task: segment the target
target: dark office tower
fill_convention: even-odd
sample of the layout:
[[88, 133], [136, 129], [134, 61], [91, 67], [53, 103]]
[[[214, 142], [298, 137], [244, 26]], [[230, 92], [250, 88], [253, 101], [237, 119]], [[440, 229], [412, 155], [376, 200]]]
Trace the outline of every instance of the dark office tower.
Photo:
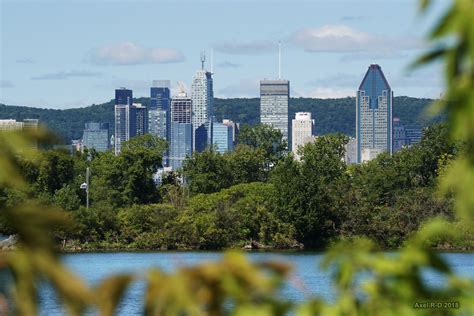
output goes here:
[[[170, 144], [171, 124], [171, 113], [170, 82], [169, 80], [154, 80], [151, 88], [150, 89], [150, 107], [148, 113], [149, 117], [148, 126], [149, 133], [155, 136], [157, 136], [165, 140]], [[169, 154], [165, 151], [163, 159], [163, 165], [167, 167], [169, 163], [168, 158]]]
[[148, 108], [139, 103], [133, 103], [130, 109], [131, 113], [130, 128], [130, 137], [139, 136], [143, 135], [148, 133]]
[[117, 156], [120, 152], [122, 142], [126, 141], [130, 139], [130, 137], [134, 135], [134, 131], [129, 130], [131, 126], [130, 122], [131, 118], [131, 113], [133, 117], [133, 113], [129, 110], [132, 106], [133, 98], [133, 91], [125, 88], [115, 89], [115, 131], [114, 135], [115, 145], [114, 151]]
[[180, 168], [186, 156], [191, 156], [193, 143], [192, 114], [192, 100], [186, 94], [183, 88], [178, 96], [172, 98], [171, 105], [171, 128], [170, 151], [169, 157], [170, 165], [173, 170]]
[[171, 110], [170, 109], [170, 80], [154, 80], [151, 88], [150, 89], [150, 110], [159, 109], [167, 111]]
[[133, 102], [133, 91], [125, 88], [115, 89], [115, 105], [131, 105]]
[[88, 122], [90, 123], [85, 123], [85, 127], [83, 135], [83, 147], [90, 149], [94, 149], [99, 152], [105, 152], [109, 147], [109, 123], [102, 123]]
[[195, 137], [194, 146], [195, 146], [194, 150], [197, 152], [201, 152], [205, 150], [208, 145], [208, 124], [201, 124], [198, 128], [194, 130], [194, 139]]
[[357, 162], [360, 163], [372, 159], [380, 153], [385, 151], [392, 154], [392, 117], [393, 93], [384, 75], [380, 66], [372, 63], [369, 67], [362, 81], [356, 94], [356, 127], [357, 149]]

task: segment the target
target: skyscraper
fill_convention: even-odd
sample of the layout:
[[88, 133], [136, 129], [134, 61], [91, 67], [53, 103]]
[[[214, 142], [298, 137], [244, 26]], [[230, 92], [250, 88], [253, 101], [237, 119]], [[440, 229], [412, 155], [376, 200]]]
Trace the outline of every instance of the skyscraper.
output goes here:
[[393, 93], [384, 75], [380, 66], [372, 63], [369, 67], [360, 85], [356, 95], [356, 127], [357, 149], [357, 163], [362, 162], [362, 152], [371, 152], [363, 156], [372, 159], [379, 153], [385, 151], [392, 153], [392, 117]]
[[295, 115], [295, 119], [292, 120], [292, 151], [295, 158], [299, 160], [298, 148], [309, 142], [314, 138], [312, 136], [314, 121], [311, 117], [311, 112], [297, 112]]
[[115, 91], [115, 138], [114, 136], [115, 144], [115, 153], [117, 156], [120, 152], [122, 143], [135, 136], [142, 135], [148, 133], [148, 109], [140, 103], [133, 103], [133, 95], [132, 90], [121, 88]]
[[171, 129], [170, 152], [169, 158], [170, 164], [173, 170], [180, 168], [186, 156], [191, 156], [192, 152], [193, 140], [192, 113], [192, 100], [186, 94], [183, 88], [178, 96], [172, 98], [171, 105]]
[[157, 109], [161, 109], [166, 111], [170, 111], [170, 80], [153, 80], [152, 86], [150, 89], [150, 110]]
[[[212, 73], [204, 69], [205, 56], [202, 53], [201, 58], [202, 67], [200, 70], [196, 71], [191, 88], [192, 108], [192, 119], [194, 139], [193, 144], [193, 150], [201, 151], [205, 148], [199, 148], [200, 146], [196, 147], [196, 143], [201, 144], [205, 143], [210, 145], [212, 142], [212, 135], [211, 131], [212, 127], [210, 121], [213, 114], [213, 105], [214, 101]], [[206, 129], [207, 133], [200, 133], [200, 137], [196, 137], [195, 131], [202, 126]], [[207, 136], [207, 139], [200, 139], [204, 136]]]
[[148, 133], [148, 108], [140, 103], [133, 103], [130, 109], [131, 113], [130, 126], [131, 124], [130, 131], [130, 137], [139, 136], [143, 135]]
[[122, 142], [129, 140], [130, 136], [130, 108], [132, 104], [133, 100], [133, 91], [125, 88], [115, 89], [115, 131], [114, 135], [115, 145], [114, 151], [117, 156], [120, 152]]
[[287, 80], [277, 79], [279, 80], [264, 80], [260, 81], [260, 122], [263, 124], [268, 124], [281, 131], [284, 139], [288, 139], [288, 114], [289, 92], [289, 81]]
[[167, 118], [171, 116], [166, 114], [168, 113], [167, 112], [160, 109], [150, 109], [148, 113], [149, 121], [149, 126], [148, 124], [150, 134], [161, 138], [165, 140], [168, 140], [167, 130], [169, 129], [169, 125], [167, 122]]
[[[157, 136], [165, 140], [170, 144], [171, 128], [171, 109], [170, 86], [170, 80], [154, 80], [150, 89], [150, 107], [148, 113], [149, 121], [148, 125], [149, 133], [155, 136]], [[163, 165], [168, 166], [169, 162], [168, 160], [169, 152], [165, 151], [163, 159]]]
[[99, 152], [105, 152], [109, 147], [109, 123], [104, 123], [88, 122], [90, 123], [85, 123], [85, 127], [83, 135], [83, 143], [82, 141], [84, 147], [90, 149], [94, 149]]
[[212, 140], [213, 138], [213, 143], [216, 147], [216, 151], [220, 153], [224, 153], [228, 151], [232, 151], [234, 147], [233, 145], [234, 139], [234, 126], [233, 121], [225, 120], [221, 123], [213, 123], [213, 129], [212, 134], [213, 132]]

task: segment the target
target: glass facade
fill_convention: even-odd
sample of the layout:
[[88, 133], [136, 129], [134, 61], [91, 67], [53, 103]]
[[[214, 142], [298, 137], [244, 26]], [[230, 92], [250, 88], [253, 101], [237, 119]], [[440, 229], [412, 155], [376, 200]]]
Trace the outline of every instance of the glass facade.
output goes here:
[[171, 137], [170, 142], [169, 163], [173, 170], [180, 168], [186, 156], [191, 156], [192, 152], [193, 144], [192, 112], [192, 102], [191, 98], [187, 97], [185, 93], [182, 93], [178, 96], [173, 98], [171, 102]]
[[83, 147], [90, 149], [94, 149], [99, 152], [106, 152], [109, 148], [109, 123], [102, 123], [90, 122], [85, 124], [85, 127], [83, 135]]
[[357, 160], [360, 164], [362, 160], [362, 153], [364, 149], [375, 149], [371, 151], [373, 153], [386, 151], [392, 154], [392, 115], [393, 93], [379, 65], [371, 64], [360, 85], [356, 95], [356, 127], [357, 149]]
[[130, 122], [130, 137], [139, 136], [148, 133], [148, 108], [138, 103], [134, 103], [130, 109], [131, 112], [130, 117], [131, 117]]
[[401, 123], [399, 118], [393, 118], [393, 152], [397, 152], [404, 147], [408, 147], [421, 141], [422, 135], [422, 130], [419, 128], [407, 128], [403, 125]]
[[400, 119], [398, 118], [393, 118], [393, 142], [392, 149], [394, 153], [402, 149], [406, 144], [406, 132], [404, 126], [400, 123]]
[[133, 91], [125, 88], [115, 89], [115, 105], [131, 105], [133, 102]]
[[223, 123], [214, 123], [212, 132], [213, 136], [213, 143], [216, 147], [216, 151], [220, 153], [224, 153], [228, 151], [232, 151], [234, 147], [233, 144], [234, 135], [233, 134], [234, 129], [232, 125], [228, 125]]
[[[151, 88], [150, 89], [150, 103], [148, 127], [150, 134], [160, 137], [170, 143], [171, 131], [171, 108], [170, 85], [170, 80], [154, 80]], [[169, 165], [168, 157], [170, 152], [166, 151], [164, 154], [163, 161], [164, 167]]]
[[150, 109], [148, 113], [149, 119], [149, 133], [155, 136], [162, 138], [162, 139], [167, 140], [167, 132], [168, 128], [167, 119], [167, 113], [165, 110], [159, 109]]
[[167, 87], [151, 87], [150, 90], [150, 109], [159, 109], [167, 111], [170, 109], [170, 89]]
[[115, 146], [114, 151], [116, 155], [120, 153], [121, 145], [124, 141], [127, 141], [134, 136], [148, 134], [148, 111], [147, 107], [143, 106], [139, 103], [132, 103], [133, 98], [133, 94], [132, 90], [123, 88], [115, 90], [115, 131], [114, 136]]
[[182, 167], [183, 162], [187, 156], [191, 157], [192, 153], [192, 123], [184, 123], [172, 122], [171, 135], [170, 158], [169, 156], [170, 165], [174, 171]]
[[289, 80], [262, 80], [260, 83], [260, 122], [263, 124], [269, 124], [281, 131], [284, 139], [288, 139], [288, 115], [289, 93]]
[[114, 151], [117, 156], [120, 152], [122, 142], [129, 140], [130, 135], [129, 131], [130, 111], [130, 105], [122, 104], [115, 104], [115, 127], [114, 142], [115, 146]]

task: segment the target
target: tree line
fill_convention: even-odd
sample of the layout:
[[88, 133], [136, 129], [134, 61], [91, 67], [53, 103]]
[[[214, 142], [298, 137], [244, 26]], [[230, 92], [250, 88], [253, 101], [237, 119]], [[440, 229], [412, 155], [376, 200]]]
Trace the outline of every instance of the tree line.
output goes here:
[[[238, 247], [254, 243], [265, 247], [282, 248], [304, 247], [309, 248], [323, 248], [335, 240], [366, 236], [385, 248], [397, 248], [429, 218], [439, 216], [454, 221], [450, 197], [438, 198], [433, 195], [439, 174], [463, 147], [448, 140], [446, 125], [438, 124], [425, 129], [421, 143], [391, 155], [384, 153], [372, 161], [359, 165], [346, 165], [343, 159], [348, 136], [336, 134], [322, 136], [300, 148], [302, 160], [296, 160], [286, 151], [287, 145], [279, 131], [267, 125], [243, 126], [235, 150], [222, 154], [211, 148], [187, 158], [181, 170], [164, 175], [160, 187], [155, 184], [154, 175], [161, 166], [167, 142], [151, 135], [136, 137], [125, 143], [120, 155], [116, 156], [111, 152], [100, 153], [93, 150], [71, 156], [68, 152], [59, 150], [44, 150], [36, 160], [21, 160], [21, 170], [30, 185], [29, 194], [39, 199], [42, 203], [64, 209], [73, 219], [75, 224], [68, 229], [57, 233], [57, 239], [66, 241], [69, 248], [92, 249], [216, 249]], [[0, 205], [9, 206], [27, 198], [13, 189], [0, 188]], [[91, 208], [85, 208], [85, 191], [79, 188], [85, 180], [85, 170], [88, 166], [91, 170], [90, 189]], [[10, 234], [15, 232], [2, 220], [0, 233]], [[461, 241], [457, 244], [443, 246], [462, 247], [468, 244]], [[442, 246], [440, 240], [433, 246]]]
[[[34, 118], [38, 119], [56, 134], [62, 137], [64, 143], [69, 143], [74, 139], [81, 139], [85, 122], [101, 122], [108, 123], [112, 132], [114, 128], [114, 100], [102, 104], [92, 105], [87, 107], [61, 110], [57, 109], [35, 108], [0, 104], [0, 119], [13, 119], [22, 120], [26, 118]], [[355, 97], [326, 99], [306, 98], [291, 98], [289, 104], [289, 119], [293, 119], [296, 112], [311, 112], [315, 122], [315, 134], [320, 135], [338, 132], [353, 136], [355, 132]], [[243, 125], [255, 125], [259, 123], [259, 98], [235, 98], [225, 99], [215, 98], [214, 107], [214, 113], [217, 120], [230, 119]], [[439, 122], [445, 120], [445, 115], [441, 114], [431, 117], [425, 114], [432, 99], [418, 98], [400, 96], [394, 98], [394, 110], [393, 115], [400, 118], [403, 125], [413, 127], [424, 127], [432, 123]], [[149, 98], [137, 98], [133, 101], [148, 106], [150, 102]], [[45, 107], [48, 105], [39, 105]]]

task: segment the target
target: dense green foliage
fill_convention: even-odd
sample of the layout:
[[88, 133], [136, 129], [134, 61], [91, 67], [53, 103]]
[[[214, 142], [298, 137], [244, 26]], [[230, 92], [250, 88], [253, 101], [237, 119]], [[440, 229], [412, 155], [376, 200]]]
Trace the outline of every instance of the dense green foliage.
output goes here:
[[[58, 110], [6, 105], [0, 104], [0, 119], [14, 119], [21, 120], [27, 118], [37, 118], [55, 133], [63, 137], [65, 141], [69, 142], [73, 139], [78, 139], [82, 137], [85, 122], [109, 122], [110, 130], [114, 131], [114, 108], [113, 101], [102, 104], [81, 108]], [[300, 111], [311, 112], [315, 122], [315, 134], [320, 135], [339, 132], [351, 136], [355, 135], [355, 98], [328, 99], [298, 98], [291, 98], [289, 108], [289, 119], [294, 118], [294, 113]], [[254, 125], [259, 123], [259, 98], [243, 99], [222, 99], [216, 98], [214, 104], [214, 111], [217, 120], [230, 119], [241, 124]], [[433, 100], [401, 96], [394, 98], [394, 110], [393, 115], [400, 118], [402, 123], [406, 126], [423, 127], [431, 123], [444, 120], [444, 115], [430, 116], [426, 113], [428, 106]], [[134, 100], [145, 105], [149, 104], [149, 98], [138, 98]]]
[[[14, 133], [0, 134], [0, 203], [3, 219], [21, 237], [21, 245], [13, 252], [0, 254], [0, 266], [13, 276], [12, 289], [15, 315], [34, 315], [38, 313], [38, 289], [41, 282], [48, 281], [69, 314], [78, 315], [95, 307], [101, 315], [112, 315], [130, 283], [138, 279], [146, 284], [143, 313], [147, 315], [425, 315], [470, 315], [474, 313], [473, 286], [472, 279], [458, 277], [442, 257], [428, 247], [437, 241], [473, 232], [474, 200], [472, 193], [474, 182], [474, 91], [474, 20], [471, 0], [455, 0], [448, 6], [448, 10], [433, 30], [430, 39], [440, 42], [436, 50], [421, 59], [422, 64], [442, 57], [446, 64], [449, 102], [438, 103], [449, 112], [449, 139], [444, 128], [436, 126], [429, 130], [421, 144], [391, 157], [384, 155], [367, 164], [348, 168], [332, 158], [338, 157], [343, 139], [339, 136], [323, 137], [303, 150], [308, 155], [299, 162], [283, 158], [279, 163], [287, 164], [293, 175], [304, 170], [318, 171], [315, 177], [316, 184], [308, 189], [324, 202], [332, 199], [340, 204], [343, 216], [351, 213], [343, 211], [358, 203], [375, 203], [368, 212], [372, 212], [378, 223], [391, 222], [391, 214], [409, 226], [418, 212], [446, 209], [441, 200], [418, 208], [418, 204], [433, 198], [429, 190], [438, 183], [448, 202], [453, 199], [455, 212], [433, 212], [446, 217], [428, 221], [408, 239], [406, 246], [394, 253], [379, 252], [370, 240], [358, 238], [332, 246], [323, 263], [323, 267], [331, 271], [333, 283], [338, 295], [333, 303], [309, 296], [302, 302], [290, 302], [281, 297], [282, 281], [288, 274], [288, 267], [274, 262], [250, 263], [243, 256], [228, 254], [218, 262], [183, 268], [171, 273], [152, 268], [148, 273], [126, 274], [109, 277], [92, 289], [66, 269], [55, 254], [52, 233], [57, 236], [70, 222], [64, 212], [46, 208], [36, 198], [30, 182], [38, 179], [24, 161], [38, 166], [43, 159], [24, 141], [39, 137]], [[166, 201], [179, 210], [186, 209], [204, 216], [199, 222], [189, 223], [199, 232], [196, 236], [208, 234], [208, 242], [227, 240], [219, 229], [221, 223], [245, 224], [245, 216], [234, 223], [234, 219], [261, 201], [265, 205], [269, 193], [279, 186], [278, 175], [272, 184], [243, 184], [208, 195], [197, 194], [188, 201], [185, 190], [175, 186], [168, 187]], [[171, 209], [162, 205], [154, 213], [154, 208], [141, 207], [138, 211], [119, 215], [127, 223], [131, 237], [144, 233], [138, 223], [142, 221], [151, 227], [175, 216]], [[334, 193], [328, 188], [338, 188], [339, 179], [349, 180], [349, 203], [345, 197], [337, 199], [343, 191]], [[426, 270], [436, 273], [447, 280], [438, 286], [429, 286], [426, 281]], [[261, 192], [261, 199], [252, 199], [239, 211], [234, 196], [245, 198], [256, 191]], [[269, 209], [263, 213], [264, 223], [282, 224], [265, 216], [276, 214]], [[318, 217], [323, 219], [336, 215], [331, 212], [320, 213], [321, 208], [315, 204]], [[260, 225], [247, 232], [248, 236], [262, 235]], [[329, 163], [328, 171], [320, 169], [319, 158]], [[396, 212], [387, 213], [384, 209], [398, 205]], [[432, 1], [422, 0], [422, 7], [426, 8]], [[357, 213], [358, 218], [363, 218], [371, 214]], [[271, 230], [266, 236], [276, 239]], [[49, 169], [64, 173], [63, 168]], [[229, 233], [242, 233], [228, 228]], [[103, 213], [90, 211], [100, 217]], [[413, 198], [418, 203], [409, 205]], [[53, 161], [59, 156], [51, 155]], [[321, 184], [329, 186], [326, 191]]]
[[[68, 247], [121, 249], [214, 249], [236, 247], [256, 243], [262, 247], [299, 247], [300, 242], [307, 248], [324, 248], [333, 240], [364, 236], [369, 238], [382, 247], [399, 247], [428, 219], [438, 216], [454, 221], [450, 197], [436, 199], [433, 195], [439, 172], [465, 148], [450, 141], [446, 125], [434, 125], [426, 129], [421, 143], [392, 155], [382, 154], [369, 163], [347, 166], [343, 160], [347, 136], [340, 134], [322, 136], [301, 148], [301, 160], [296, 160], [282, 149], [286, 148], [280, 132], [268, 126], [258, 125], [252, 127], [244, 126], [239, 137], [241, 142], [234, 151], [221, 154], [210, 148], [187, 159], [180, 172], [167, 175], [159, 188], [153, 181], [153, 175], [160, 166], [165, 143], [158, 138], [148, 135], [134, 138], [124, 144], [120, 155], [116, 156], [111, 152], [99, 153], [93, 151], [71, 156], [66, 152], [58, 150], [43, 151], [37, 161], [21, 160], [22, 172], [30, 185], [30, 193], [44, 203], [60, 207], [71, 214], [76, 224], [74, 228], [56, 236], [67, 241]], [[91, 209], [85, 209], [85, 192], [78, 187], [85, 181], [85, 167], [91, 168], [90, 191]], [[3, 189], [0, 198], [10, 204], [23, 198], [14, 191]], [[444, 247], [471, 247], [464, 240], [432, 244]], [[181, 176], [187, 184], [183, 187], [179, 184]], [[11, 227], [4, 227], [4, 232], [11, 232]]]

